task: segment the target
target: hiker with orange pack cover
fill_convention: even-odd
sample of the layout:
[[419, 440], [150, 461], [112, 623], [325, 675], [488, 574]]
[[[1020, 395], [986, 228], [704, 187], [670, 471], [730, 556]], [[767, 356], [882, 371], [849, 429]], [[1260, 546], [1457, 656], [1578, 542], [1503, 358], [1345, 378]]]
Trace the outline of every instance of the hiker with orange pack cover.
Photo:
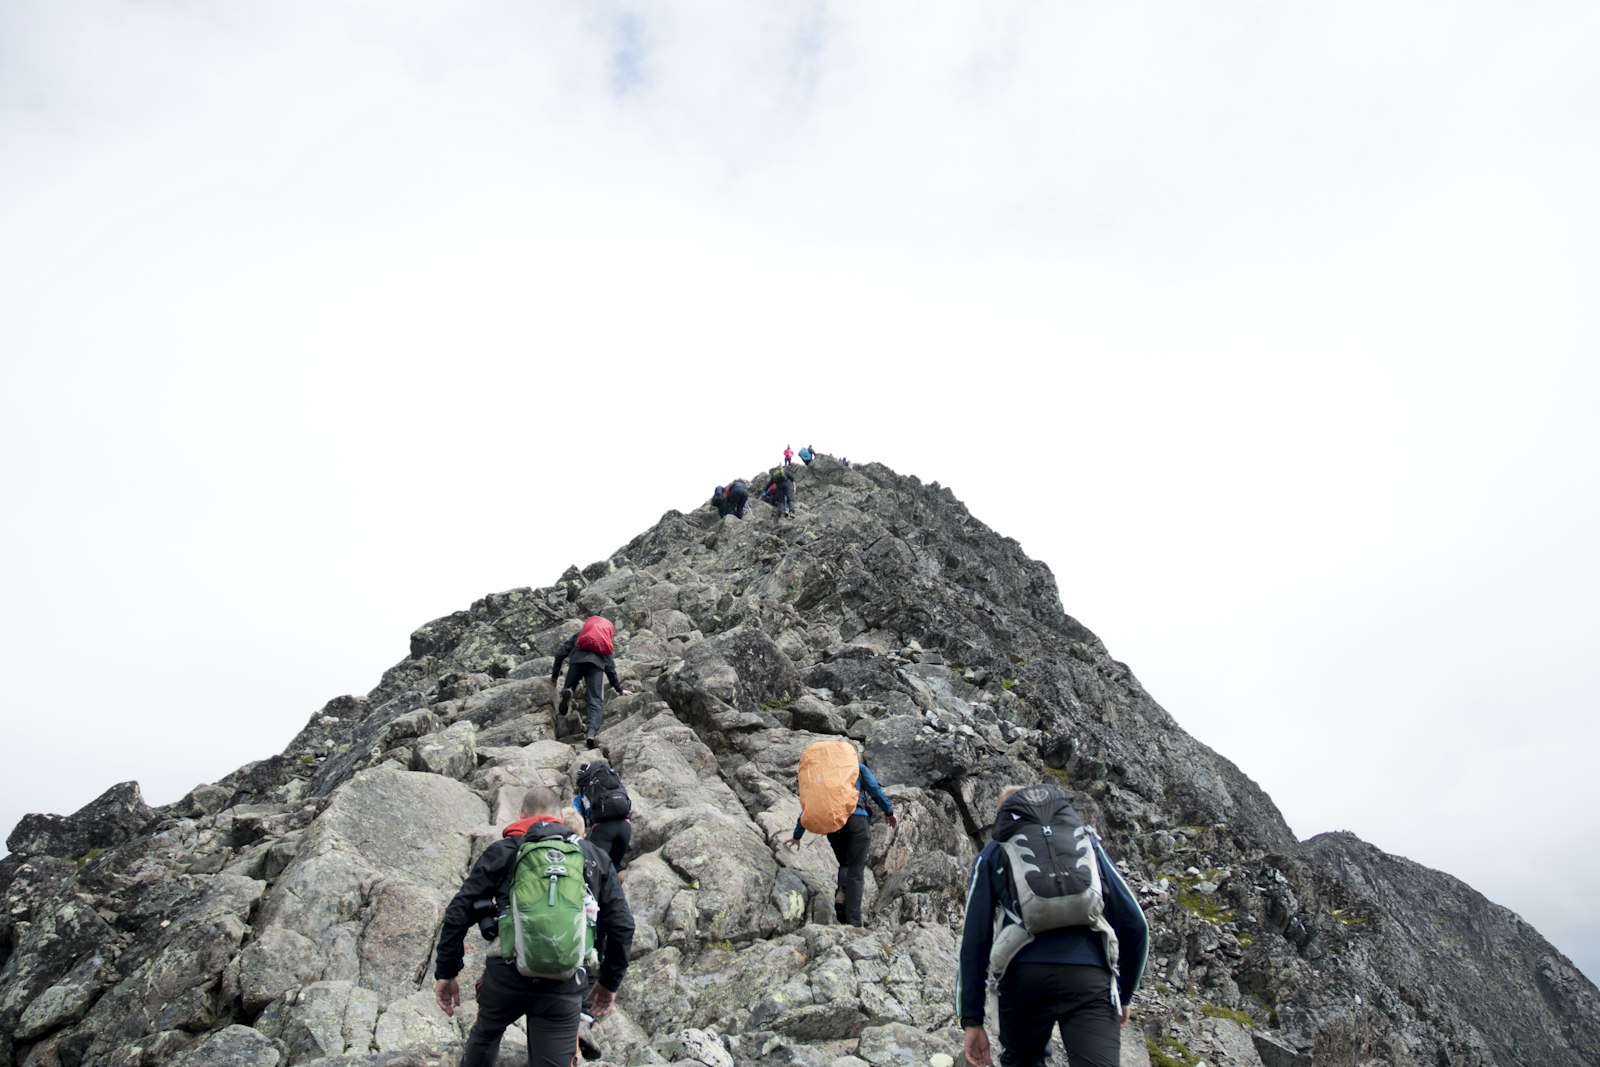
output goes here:
[[786, 847], [798, 849], [805, 830], [825, 834], [839, 864], [835, 902], [836, 921], [863, 928], [862, 910], [866, 866], [871, 838], [869, 799], [884, 812], [887, 824], [892, 828], [898, 825], [893, 806], [851, 742], [840, 738], [811, 743], [802, 753], [799, 765], [799, 795], [802, 811]]
[[562, 644], [556, 653], [551, 679], [553, 684], [559, 679], [562, 661], [569, 661], [566, 679], [559, 699], [559, 713], [564, 716], [568, 712], [573, 692], [581, 681], [585, 686], [587, 699], [586, 748], [595, 749], [603, 715], [604, 682], [607, 678], [620, 697], [629, 695], [619, 680], [613, 659], [614, 645], [614, 625], [602, 616], [591, 616], [584, 621], [578, 633]]

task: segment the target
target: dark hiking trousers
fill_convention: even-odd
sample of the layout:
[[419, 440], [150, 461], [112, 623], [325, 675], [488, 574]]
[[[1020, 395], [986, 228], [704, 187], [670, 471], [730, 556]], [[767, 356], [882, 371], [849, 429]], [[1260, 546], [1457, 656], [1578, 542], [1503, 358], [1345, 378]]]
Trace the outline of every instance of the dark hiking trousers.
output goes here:
[[844, 827], [826, 836], [839, 864], [837, 884], [843, 895], [843, 921], [853, 926], [862, 926], [862, 900], [864, 893], [864, 875], [870, 844], [870, 830], [868, 817], [858, 811], [848, 819]]
[[1002, 1050], [999, 1060], [1001, 1067], [1042, 1067], [1052, 1030], [1058, 1026], [1070, 1067], [1120, 1067], [1120, 1016], [1111, 999], [1111, 975], [1102, 966], [1013, 962], [998, 987], [998, 1035]]
[[598, 733], [601, 727], [604, 702], [603, 688], [606, 680], [604, 668], [598, 664], [590, 663], [569, 662], [564, 688], [569, 690], [576, 689], [581, 682], [586, 688], [586, 711], [587, 733]]
[[504, 1029], [525, 1015], [530, 1067], [570, 1067], [574, 1056], [584, 991], [580, 982], [527, 978], [517, 973], [515, 967], [500, 957], [490, 957], [477, 992], [478, 1016], [466, 1040], [461, 1067], [494, 1067]]
[[618, 871], [623, 869], [624, 859], [631, 841], [632, 827], [626, 819], [614, 819], [591, 824], [588, 828], [587, 838], [607, 854]]

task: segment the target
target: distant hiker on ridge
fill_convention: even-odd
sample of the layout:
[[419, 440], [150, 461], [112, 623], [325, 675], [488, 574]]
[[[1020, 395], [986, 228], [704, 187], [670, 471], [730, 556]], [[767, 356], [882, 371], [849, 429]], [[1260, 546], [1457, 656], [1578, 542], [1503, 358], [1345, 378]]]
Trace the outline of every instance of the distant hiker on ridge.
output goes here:
[[1071, 1067], [1119, 1067], [1121, 1026], [1129, 1020], [1131, 1002], [1140, 982], [1148, 950], [1148, 926], [1137, 901], [1101, 845], [1057, 786], [1043, 784], [1002, 790], [991, 838], [973, 862], [959, 956], [957, 1004], [966, 1060], [971, 1067], [988, 1067], [992, 1055], [984, 1020], [986, 992], [996, 984], [1000, 1064], [1043, 1064], [1053, 1028], [1058, 1027]]
[[865, 870], [871, 838], [868, 797], [885, 813], [887, 824], [892, 828], [898, 824], [893, 808], [873, 774], [861, 760], [854, 745], [847, 740], [839, 739], [814, 742], [802, 752], [798, 770], [801, 813], [791, 837], [783, 844], [797, 850], [806, 829], [825, 834], [839, 864], [835, 902], [836, 921], [863, 928], [862, 909]]
[[798, 455], [801, 460], [806, 466], [810, 465], [815, 455], [814, 451], [810, 445], [805, 445], [799, 450]]
[[783, 455], [783, 467], [791, 466], [794, 453], [791, 447], [787, 443]]
[[[524, 795], [520, 818], [503, 829], [504, 836], [485, 849], [446, 909], [436, 948], [436, 1002], [448, 1017], [462, 1004], [458, 978], [464, 962], [463, 941], [485, 901], [492, 908], [481, 925], [492, 934], [484, 974], [477, 987], [477, 1019], [466, 1038], [462, 1067], [490, 1067], [496, 1062], [503, 1033], [517, 1018], [525, 1016], [530, 1066], [566, 1067], [573, 1059], [584, 1009], [596, 1020], [608, 1014], [629, 964], [635, 922], [611, 861], [594, 843], [575, 838], [559, 818], [560, 796], [547, 786], [534, 786]], [[591, 983], [591, 953], [599, 950], [597, 982]]]
[[740, 519], [744, 518], [744, 511], [748, 498], [748, 487], [743, 479], [735, 479], [724, 488], [718, 487], [720, 492], [713, 495], [712, 503], [721, 518], [731, 514]]
[[793, 514], [793, 479], [785, 469], [777, 468], [772, 473], [769, 484], [762, 494], [761, 499], [774, 507], [780, 516]]
[[551, 679], [553, 684], [559, 679], [562, 662], [571, 657], [559, 702], [559, 712], [563, 717], [567, 713], [573, 692], [581, 680], [587, 688], [586, 746], [591, 749], [596, 747], [596, 738], [602, 723], [605, 679], [609, 679], [614, 690], [621, 696], [630, 695], [619, 681], [613, 658], [614, 646], [614, 627], [610, 621], [600, 616], [589, 616], [577, 634], [562, 644], [556, 653]]

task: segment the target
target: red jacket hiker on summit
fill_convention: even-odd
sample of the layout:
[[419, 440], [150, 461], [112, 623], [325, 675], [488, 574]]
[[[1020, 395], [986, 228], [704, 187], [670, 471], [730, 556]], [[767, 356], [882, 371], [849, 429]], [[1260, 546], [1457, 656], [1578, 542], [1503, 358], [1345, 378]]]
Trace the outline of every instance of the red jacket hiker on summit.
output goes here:
[[614, 627], [610, 620], [600, 616], [591, 616], [585, 620], [579, 632], [560, 646], [556, 653], [551, 678], [553, 684], [558, 680], [563, 661], [570, 660], [558, 707], [561, 716], [567, 713], [574, 689], [583, 681], [586, 692], [586, 746], [591, 749], [597, 747], [596, 736], [601, 728], [604, 694], [604, 681], [608, 679], [616, 692], [624, 697], [630, 694], [620, 683], [612, 656], [614, 651]]

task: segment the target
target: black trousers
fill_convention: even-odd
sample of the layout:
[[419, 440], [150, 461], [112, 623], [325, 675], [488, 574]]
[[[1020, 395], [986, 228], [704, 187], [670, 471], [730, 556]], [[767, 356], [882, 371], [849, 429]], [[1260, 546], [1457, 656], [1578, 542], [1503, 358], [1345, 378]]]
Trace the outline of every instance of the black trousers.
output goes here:
[[603, 688], [606, 680], [604, 668], [597, 664], [569, 662], [563, 688], [570, 690], [575, 689], [582, 683], [586, 688], [586, 710], [587, 732], [598, 733], [601, 727], [604, 701]]
[[530, 1067], [569, 1067], [574, 1057], [584, 991], [580, 982], [525, 978], [501, 957], [488, 958], [484, 976], [477, 989], [478, 1015], [465, 1044], [461, 1067], [494, 1067], [505, 1028], [525, 1015]]
[[624, 819], [616, 819], [591, 824], [588, 828], [587, 837], [603, 851], [607, 852], [613, 864], [619, 871], [623, 869], [623, 864], [631, 839], [632, 830], [631, 823]]
[[999, 1061], [1002, 1067], [1042, 1067], [1052, 1030], [1058, 1027], [1070, 1067], [1120, 1067], [1120, 1013], [1111, 1001], [1111, 973], [1098, 966], [1039, 963], [1012, 963], [998, 987], [998, 1034], [1002, 1049]]
[[859, 813], [851, 814], [844, 827], [826, 836], [839, 864], [837, 883], [839, 892], [843, 895], [842, 920], [853, 926], [862, 926], [862, 901], [864, 893], [864, 874], [870, 846], [870, 828], [867, 815]]

